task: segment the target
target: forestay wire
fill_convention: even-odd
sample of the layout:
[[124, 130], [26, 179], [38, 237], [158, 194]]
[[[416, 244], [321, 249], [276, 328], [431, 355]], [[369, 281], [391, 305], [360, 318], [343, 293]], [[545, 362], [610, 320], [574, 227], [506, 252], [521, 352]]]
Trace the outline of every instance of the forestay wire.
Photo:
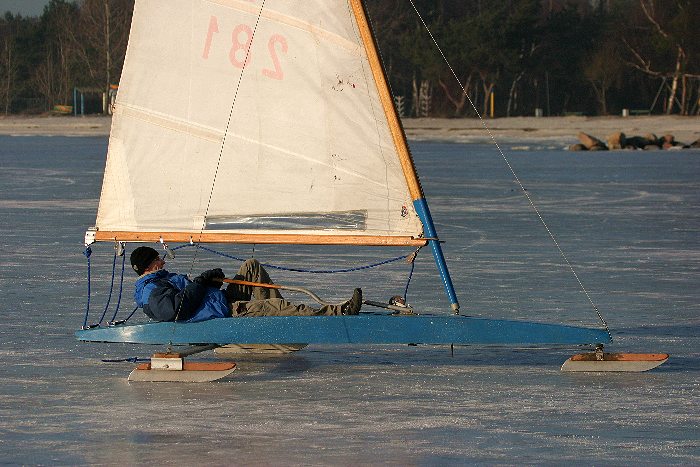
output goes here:
[[479, 118], [482, 125], [501, 155], [512, 175], [550, 237], [566, 264], [569, 268], [600, 320], [612, 341], [612, 335], [608, 326], [599, 309], [593, 301], [589, 293], [583, 284], [570, 261], [559, 244], [555, 236], [548, 226], [536, 205], [520, 180], [511, 164], [503, 151], [480, 113], [462, 84], [453, 68], [415, 4], [413, 0], [409, 0], [416, 14], [420, 20], [453, 76], [457, 82], [464, 95]]

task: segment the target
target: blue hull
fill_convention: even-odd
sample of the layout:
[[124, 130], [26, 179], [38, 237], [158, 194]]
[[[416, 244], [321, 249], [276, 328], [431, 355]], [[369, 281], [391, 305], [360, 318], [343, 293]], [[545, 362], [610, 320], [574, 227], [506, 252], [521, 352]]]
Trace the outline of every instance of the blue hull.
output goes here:
[[506, 320], [475, 318], [456, 315], [392, 315], [364, 313], [357, 316], [317, 316], [261, 317], [217, 319], [196, 323], [154, 323], [98, 328], [76, 331], [78, 340], [96, 342], [116, 342], [146, 344], [224, 344], [235, 343], [258, 344], [290, 343], [325, 344], [473, 344], [496, 345], [585, 344], [609, 343], [610, 339], [605, 330], [562, 325]]

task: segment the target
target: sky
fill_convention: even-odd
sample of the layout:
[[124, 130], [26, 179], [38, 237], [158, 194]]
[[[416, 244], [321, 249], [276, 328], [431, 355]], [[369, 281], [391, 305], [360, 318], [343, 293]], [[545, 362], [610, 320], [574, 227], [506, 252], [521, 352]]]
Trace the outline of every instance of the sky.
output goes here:
[[3, 15], [7, 10], [15, 14], [19, 13], [25, 16], [39, 16], [43, 11], [44, 6], [48, 4], [50, 0], [0, 0], [0, 15]]

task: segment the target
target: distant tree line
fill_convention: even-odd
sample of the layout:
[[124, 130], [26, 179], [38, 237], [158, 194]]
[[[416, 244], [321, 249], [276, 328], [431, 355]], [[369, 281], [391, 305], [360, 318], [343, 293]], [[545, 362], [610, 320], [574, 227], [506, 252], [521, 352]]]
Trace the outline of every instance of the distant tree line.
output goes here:
[[697, 116], [700, 93], [700, 0], [688, 0], [417, 0], [413, 1], [451, 65], [455, 76], [445, 63], [410, 3], [405, 0], [375, 0], [368, 3], [394, 94], [406, 96], [405, 114], [415, 116], [474, 116], [476, 112], [469, 103], [468, 96], [480, 114], [489, 116], [493, 97], [495, 116], [534, 115], [538, 108], [545, 115], [576, 113], [591, 115], [619, 114], [624, 109]]
[[40, 112], [51, 110], [56, 105], [72, 105], [74, 87], [99, 93], [108, 92], [110, 83], [118, 83], [123, 65], [133, 8], [134, 0], [83, 0], [79, 1], [51, 0], [40, 17], [24, 17], [7, 13], [0, 20], [0, 111], [4, 113]]
[[[469, 117], [477, 114], [501, 116], [582, 114], [589, 115], [619, 114], [624, 109], [639, 112], [700, 115], [700, 0], [412, 0], [367, 0], [367, 6], [397, 104], [404, 116]], [[118, 84], [124, 59], [134, 0], [52, 0], [40, 17], [23, 17], [7, 13], [0, 21], [0, 113], [46, 112], [58, 105], [72, 105], [74, 88], [108, 92], [110, 84]], [[450, 70], [427, 31], [426, 25], [450, 64]]]

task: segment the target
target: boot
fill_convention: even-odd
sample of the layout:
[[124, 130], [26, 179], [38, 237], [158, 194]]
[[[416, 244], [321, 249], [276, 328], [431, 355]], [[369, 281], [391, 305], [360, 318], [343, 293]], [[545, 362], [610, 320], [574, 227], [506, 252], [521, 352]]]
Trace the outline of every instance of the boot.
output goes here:
[[341, 311], [342, 315], [358, 315], [362, 305], [362, 290], [359, 288], [354, 289], [352, 298], [346, 302], [341, 306]]

